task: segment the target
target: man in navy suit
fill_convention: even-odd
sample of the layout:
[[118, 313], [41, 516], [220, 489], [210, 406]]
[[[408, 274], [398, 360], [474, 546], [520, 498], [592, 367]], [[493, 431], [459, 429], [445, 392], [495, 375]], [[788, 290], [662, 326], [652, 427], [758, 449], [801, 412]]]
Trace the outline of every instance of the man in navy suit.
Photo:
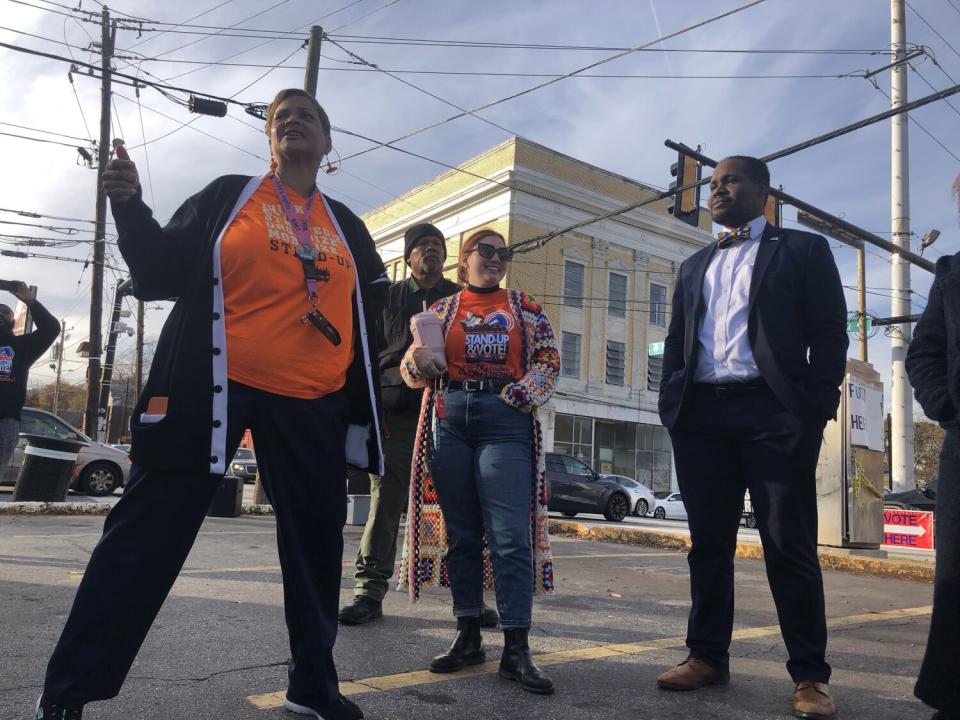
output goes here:
[[692, 600], [687, 639], [689, 658], [660, 676], [657, 684], [668, 690], [690, 690], [728, 682], [734, 607], [734, 556], [745, 490], [749, 489], [763, 547], [767, 573], [789, 657], [786, 667], [794, 683], [793, 707], [797, 717], [825, 720], [836, 714], [828, 688], [830, 668], [824, 657], [827, 639], [822, 578], [817, 553], [817, 513], [815, 471], [825, 424], [837, 412], [848, 344], [844, 292], [830, 247], [822, 236], [769, 225], [763, 215], [770, 182], [766, 164], [754, 158], [733, 155], [718, 163], [710, 182], [710, 210], [713, 221], [724, 228], [718, 239], [682, 263], [674, 291], [672, 316], [665, 344], [659, 413], [671, 436], [679, 485], [688, 514], [692, 545], [688, 556]]

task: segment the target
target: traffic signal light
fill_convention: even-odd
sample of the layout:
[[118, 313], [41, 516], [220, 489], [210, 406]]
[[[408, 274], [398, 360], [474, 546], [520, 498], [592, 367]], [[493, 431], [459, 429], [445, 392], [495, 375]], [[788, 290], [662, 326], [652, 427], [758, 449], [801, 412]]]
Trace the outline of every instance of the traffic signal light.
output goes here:
[[678, 156], [678, 161], [671, 165], [671, 176], [677, 178], [670, 183], [670, 191], [676, 191], [673, 196], [668, 200], [667, 211], [677, 219], [696, 227], [699, 223], [700, 201], [700, 186], [682, 191], [677, 191], [684, 186], [701, 180], [701, 165], [697, 160], [680, 152]]

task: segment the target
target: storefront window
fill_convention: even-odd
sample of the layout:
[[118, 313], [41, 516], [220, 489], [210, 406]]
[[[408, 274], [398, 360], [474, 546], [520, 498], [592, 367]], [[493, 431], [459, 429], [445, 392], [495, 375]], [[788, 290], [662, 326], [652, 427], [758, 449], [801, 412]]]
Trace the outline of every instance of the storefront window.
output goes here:
[[667, 430], [661, 426], [637, 424], [637, 437], [636, 441], [637, 455], [637, 472], [636, 479], [655, 492], [671, 490], [671, 447]]
[[554, 452], [565, 453], [581, 459], [590, 464], [592, 463], [593, 433], [593, 419], [589, 417], [561, 414], [555, 415], [554, 446]]

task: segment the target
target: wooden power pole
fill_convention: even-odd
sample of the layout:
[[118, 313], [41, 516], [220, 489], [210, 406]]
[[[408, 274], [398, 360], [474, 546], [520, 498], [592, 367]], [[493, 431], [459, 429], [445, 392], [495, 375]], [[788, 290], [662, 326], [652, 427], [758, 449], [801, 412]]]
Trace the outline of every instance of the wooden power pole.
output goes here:
[[87, 376], [87, 396], [84, 420], [84, 431], [91, 437], [98, 438], [105, 427], [105, 414], [101, 415], [99, 407], [101, 376], [103, 279], [104, 273], [107, 199], [102, 190], [102, 177], [109, 159], [111, 144], [110, 132], [111, 122], [111, 62], [116, 34], [116, 23], [111, 24], [109, 10], [104, 6], [101, 16], [102, 31], [101, 48], [101, 105], [96, 196], [95, 227], [90, 312], [89, 347], [89, 358]]

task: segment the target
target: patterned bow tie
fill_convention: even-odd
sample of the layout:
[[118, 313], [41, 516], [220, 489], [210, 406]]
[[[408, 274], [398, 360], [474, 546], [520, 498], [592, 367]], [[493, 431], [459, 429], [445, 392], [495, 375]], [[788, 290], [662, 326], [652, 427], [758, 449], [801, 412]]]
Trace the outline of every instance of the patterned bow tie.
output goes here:
[[749, 240], [751, 235], [750, 230], [750, 225], [747, 224], [733, 231], [722, 231], [718, 233], [718, 249], [725, 249], [739, 242]]

